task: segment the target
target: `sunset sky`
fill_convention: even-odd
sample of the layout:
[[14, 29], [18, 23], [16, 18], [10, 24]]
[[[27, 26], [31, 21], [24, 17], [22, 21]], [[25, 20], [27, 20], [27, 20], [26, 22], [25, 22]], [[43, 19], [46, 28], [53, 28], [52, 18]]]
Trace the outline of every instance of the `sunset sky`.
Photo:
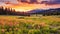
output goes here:
[[60, 0], [0, 0], [0, 6], [2, 6], [12, 8], [16, 10], [17, 11], [29, 11], [35, 9], [43, 9], [56, 8], [60, 8]]

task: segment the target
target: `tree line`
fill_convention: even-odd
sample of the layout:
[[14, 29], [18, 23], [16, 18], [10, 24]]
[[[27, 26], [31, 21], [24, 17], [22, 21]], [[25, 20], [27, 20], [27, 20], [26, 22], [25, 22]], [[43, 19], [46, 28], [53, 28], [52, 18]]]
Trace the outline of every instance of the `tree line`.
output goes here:
[[29, 16], [29, 14], [25, 12], [18, 12], [14, 10], [16, 9], [8, 8], [0, 7], [0, 15], [13, 15], [24, 16]]
[[[28, 13], [28, 12], [17, 12], [15, 9], [12, 9], [12, 8], [4, 8], [4, 7], [0, 7], [0, 15], [18, 15], [18, 16], [30, 16], [32, 15], [35, 14], [35, 15], [42, 14], [43, 16], [50, 16], [50, 15], [60, 15], [60, 8], [57, 8], [57, 9], [49, 9], [49, 10], [44, 10], [40, 12], [40, 11], [36, 10], [36, 13], [33, 13], [33, 11], [31, 11], [32, 13]], [[34, 12], [35, 12], [35, 11]]]
[[55, 8], [57, 9], [52, 9], [46, 10], [42, 13], [44, 17], [46, 14], [47, 16], [54, 15], [60, 15], [60, 8]]

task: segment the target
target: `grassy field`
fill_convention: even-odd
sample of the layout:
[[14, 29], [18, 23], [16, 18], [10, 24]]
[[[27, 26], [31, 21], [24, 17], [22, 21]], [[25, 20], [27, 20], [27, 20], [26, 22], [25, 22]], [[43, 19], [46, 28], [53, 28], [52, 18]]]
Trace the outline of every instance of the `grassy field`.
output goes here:
[[31, 17], [25, 16], [8, 16], [0, 15], [0, 34], [60, 34], [60, 16], [29, 16]]

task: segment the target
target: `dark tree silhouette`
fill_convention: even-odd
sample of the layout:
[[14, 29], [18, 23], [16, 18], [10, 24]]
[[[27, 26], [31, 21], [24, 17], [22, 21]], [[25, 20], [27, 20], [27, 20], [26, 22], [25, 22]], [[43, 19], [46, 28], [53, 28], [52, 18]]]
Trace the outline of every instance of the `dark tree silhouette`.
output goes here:
[[18, 12], [14, 10], [16, 9], [9, 8], [5, 8], [4, 10], [4, 7], [0, 7], [0, 15], [14, 15], [25, 16], [29, 16], [31, 15], [25, 12]]
[[43, 12], [43, 16], [48, 15], [46, 16], [53, 15], [60, 15], [60, 8], [56, 8], [58, 9], [53, 9], [45, 10], [45, 12]]

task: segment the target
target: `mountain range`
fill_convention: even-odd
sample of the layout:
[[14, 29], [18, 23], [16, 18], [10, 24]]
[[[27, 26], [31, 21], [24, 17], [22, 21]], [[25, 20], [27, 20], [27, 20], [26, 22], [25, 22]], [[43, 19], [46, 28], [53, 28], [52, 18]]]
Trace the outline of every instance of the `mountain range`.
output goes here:
[[32, 14], [40, 14], [49, 15], [47, 14], [52, 15], [60, 15], [60, 8], [55, 8], [57, 9], [47, 9], [45, 10], [41, 9], [43, 10], [38, 9], [32, 10], [27, 12], [27, 13]]
[[18, 12], [11, 8], [5, 8], [5, 10], [2, 6], [0, 9], [0, 15], [14, 15], [25, 16], [29, 16], [34, 14], [38, 14], [47, 15], [60, 15], [60, 8], [50, 9], [45, 9], [47, 10], [41, 9], [36, 9], [25, 12], [20, 11], [22, 12], [18, 11], [20, 12]]

